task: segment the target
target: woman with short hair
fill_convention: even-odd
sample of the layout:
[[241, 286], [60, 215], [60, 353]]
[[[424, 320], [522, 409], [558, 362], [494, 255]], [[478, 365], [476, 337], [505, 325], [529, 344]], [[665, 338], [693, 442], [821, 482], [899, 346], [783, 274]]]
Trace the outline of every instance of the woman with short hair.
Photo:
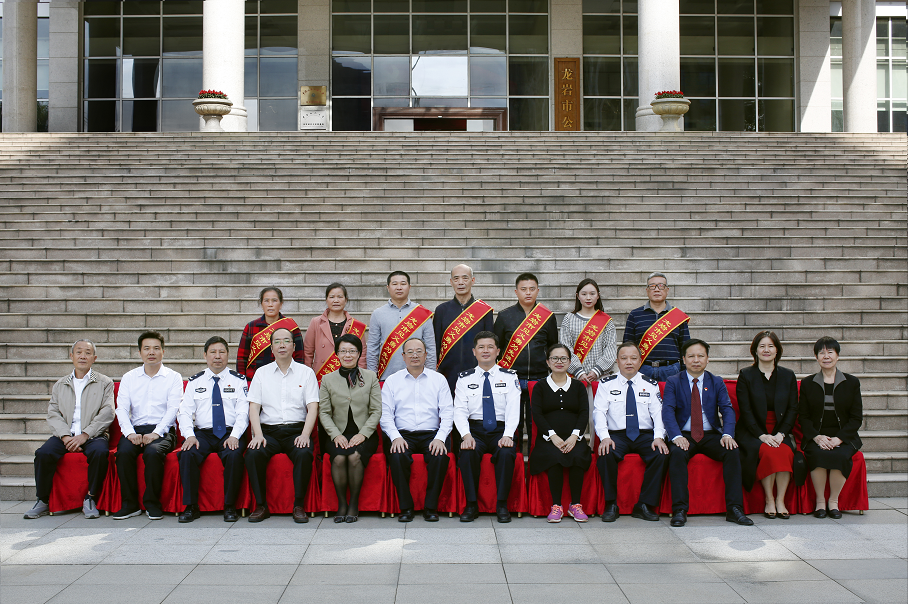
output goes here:
[[[355, 319], [345, 308], [349, 300], [346, 287], [342, 284], [335, 282], [326, 287], [326, 310], [311, 320], [304, 338], [304, 363], [315, 371], [319, 385], [324, 376], [338, 369], [340, 365], [339, 360], [335, 352], [335, 344], [342, 335], [350, 333], [363, 340], [366, 329], [366, 324]], [[360, 357], [359, 368], [366, 368], [366, 352], [364, 343], [363, 353]]]

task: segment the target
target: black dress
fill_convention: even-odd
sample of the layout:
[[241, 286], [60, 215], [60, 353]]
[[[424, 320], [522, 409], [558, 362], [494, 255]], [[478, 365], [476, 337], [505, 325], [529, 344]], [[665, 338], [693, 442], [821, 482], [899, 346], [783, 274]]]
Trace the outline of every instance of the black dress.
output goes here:
[[[853, 466], [852, 457], [862, 445], [858, 432], [862, 419], [862, 405], [859, 381], [853, 376], [837, 372], [834, 385], [823, 383], [822, 374], [816, 374], [802, 380], [800, 398], [800, 416], [804, 439], [802, 446], [808, 469], [824, 468], [828, 470], [839, 470], [847, 479]], [[812, 439], [819, 434], [832, 438], [837, 437], [844, 442], [830, 451], [822, 449]]]
[[533, 418], [537, 431], [533, 449], [530, 454], [529, 467], [531, 474], [540, 474], [555, 465], [566, 467], [576, 466], [586, 470], [591, 465], [591, 449], [585, 440], [579, 440], [571, 451], [565, 455], [550, 441], [543, 438], [550, 430], [554, 430], [559, 437], [566, 440], [574, 429], [582, 434], [586, 431], [589, 419], [589, 401], [586, 389], [582, 382], [571, 378], [566, 391], [560, 388], [555, 392], [546, 380], [538, 381], [533, 390], [531, 403]]

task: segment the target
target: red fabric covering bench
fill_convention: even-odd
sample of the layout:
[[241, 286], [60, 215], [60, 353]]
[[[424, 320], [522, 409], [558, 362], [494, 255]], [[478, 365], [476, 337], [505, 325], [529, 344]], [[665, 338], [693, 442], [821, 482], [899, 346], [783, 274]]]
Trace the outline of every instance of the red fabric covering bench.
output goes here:
[[[458, 478], [456, 466], [456, 459], [452, 453], [448, 453], [449, 461], [438, 503], [438, 511], [450, 513], [459, 512], [457, 502], [457, 484]], [[426, 465], [423, 454], [414, 454], [409, 485], [414, 504], [414, 509], [418, 511], [424, 509], [425, 498], [428, 478]], [[382, 511], [393, 515], [400, 512], [398, 496], [389, 471], [386, 480], [385, 491], [387, 498]]]

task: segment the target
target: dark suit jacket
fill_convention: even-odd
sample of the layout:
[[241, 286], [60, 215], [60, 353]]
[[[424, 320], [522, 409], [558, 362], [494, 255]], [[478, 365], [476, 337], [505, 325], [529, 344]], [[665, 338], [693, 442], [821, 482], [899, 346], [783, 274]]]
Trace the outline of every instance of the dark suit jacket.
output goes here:
[[[767, 408], [767, 397], [762, 376], [758, 367], [750, 366], [741, 370], [737, 379], [736, 392], [739, 413], [738, 426], [756, 438], [769, 433], [766, 426]], [[798, 402], [797, 380], [793, 371], [777, 365], [776, 370], [776, 390], [774, 398], [776, 425], [773, 433], [790, 434], [797, 418]]]
[[[701, 377], [703, 392], [701, 399], [701, 405], [712, 427], [734, 437], [735, 433], [735, 414], [725, 384], [721, 378], [705, 370]], [[691, 416], [691, 393], [688, 374], [685, 370], [667, 379], [663, 399], [663, 420], [669, 441], [681, 435], [681, 429]], [[721, 413], [722, 423], [718, 420]]]
[[[863, 445], [858, 433], [862, 421], [862, 400], [859, 380], [854, 376], [837, 370], [833, 394], [835, 411], [840, 425], [838, 433], [824, 435], [830, 437], [836, 437], [858, 449]], [[801, 382], [799, 405], [800, 422], [805, 443], [812, 440], [818, 435], [822, 422], [825, 395], [822, 372], [805, 377]]]

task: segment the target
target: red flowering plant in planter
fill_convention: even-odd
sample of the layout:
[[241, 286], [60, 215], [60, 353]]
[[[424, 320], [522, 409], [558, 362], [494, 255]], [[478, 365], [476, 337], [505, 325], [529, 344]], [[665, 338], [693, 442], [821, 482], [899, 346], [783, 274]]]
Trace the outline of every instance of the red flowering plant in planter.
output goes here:
[[227, 95], [221, 91], [209, 90], [200, 90], [198, 98], [201, 99], [220, 99], [227, 100]]
[[655, 93], [655, 99], [660, 100], [658, 99], [680, 98], [684, 97], [683, 91], [678, 91], [672, 90], [670, 91], [661, 91]]

